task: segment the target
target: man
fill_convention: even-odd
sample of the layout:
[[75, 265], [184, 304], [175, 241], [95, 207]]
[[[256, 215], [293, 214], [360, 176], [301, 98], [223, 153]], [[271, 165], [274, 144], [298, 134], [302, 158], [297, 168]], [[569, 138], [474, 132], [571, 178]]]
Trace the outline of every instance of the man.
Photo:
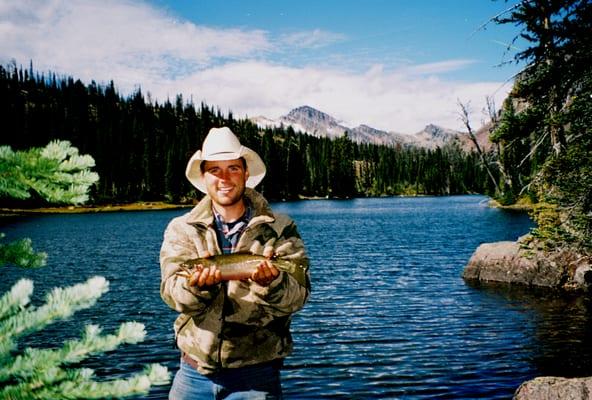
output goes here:
[[[169, 399], [278, 399], [282, 397], [280, 373], [283, 360], [292, 350], [290, 330], [291, 315], [303, 307], [310, 292], [308, 262], [303, 243], [293, 221], [287, 216], [273, 213], [265, 199], [253, 189], [264, 177], [266, 170], [264, 163], [254, 151], [242, 145], [228, 127], [210, 129], [201, 149], [194, 154], [187, 165], [186, 176], [195, 187], [207, 195], [188, 213], [171, 221], [166, 229], [160, 255], [161, 273], [161, 296], [166, 303], [180, 313], [174, 325], [177, 346], [182, 351], [180, 368], [175, 377], [169, 395]], [[219, 269], [215, 266], [208, 268], [197, 268], [187, 277], [180, 274], [180, 264], [190, 259], [237, 252], [246, 252], [266, 257], [248, 279], [223, 281]], [[273, 265], [272, 256], [291, 260], [300, 267], [299, 275], [281, 271]]]

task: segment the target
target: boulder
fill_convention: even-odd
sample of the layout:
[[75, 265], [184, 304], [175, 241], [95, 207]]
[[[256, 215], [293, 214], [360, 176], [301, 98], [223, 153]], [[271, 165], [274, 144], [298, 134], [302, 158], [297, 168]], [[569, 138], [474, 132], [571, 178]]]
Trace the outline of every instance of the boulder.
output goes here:
[[467, 280], [474, 280], [485, 283], [492, 282], [560, 289], [570, 291], [587, 291], [592, 284], [592, 257], [567, 249], [548, 251], [522, 247], [519, 242], [505, 241], [504, 242], [486, 243], [479, 246], [470, 259], [463, 273], [463, 278]]
[[579, 378], [543, 377], [540, 377], [524, 382], [517, 390], [513, 398], [515, 400], [585, 400], [592, 399], [592, 377]]

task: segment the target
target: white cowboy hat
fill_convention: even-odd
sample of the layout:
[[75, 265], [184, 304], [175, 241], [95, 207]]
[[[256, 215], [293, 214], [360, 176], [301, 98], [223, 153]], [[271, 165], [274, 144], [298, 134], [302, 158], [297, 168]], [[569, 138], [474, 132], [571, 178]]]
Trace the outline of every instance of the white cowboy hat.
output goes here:
[[186, 170], [186, 177], [193, 185], [203, 193], [207, 193], [203, 174], [201, 170], [200, 166], [203, 161], [211, 161], [232, 160], [241, 158], [245, 159], [249, 176], [246, 182], [246, 187], [253, 188], [259, 184], [264, 177], [266, 172], [265, 164], [256, 152], [246, 147], [241, 145], [238, 139], [228, 127], [223, 127], [219, 128], [212, 128], [204, 140], [201, 150], [196, 151], [189, 161]]

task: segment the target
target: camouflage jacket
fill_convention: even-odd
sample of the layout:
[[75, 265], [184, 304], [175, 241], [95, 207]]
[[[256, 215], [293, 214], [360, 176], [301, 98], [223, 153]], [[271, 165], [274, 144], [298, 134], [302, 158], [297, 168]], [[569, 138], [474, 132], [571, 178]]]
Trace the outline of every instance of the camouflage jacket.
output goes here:
[[166, 229], [160, 254], [161, 276], [161, 296], [168, 305], [180, 313], [174, 324], [177, 346], [197, 362], [199, 372], [206, 375], [220, 368], [233, 368], [275, 360], [286, 356], [292, 351], [292, 339], [290, 333], [291, 315], [303, 307], [310, 292], [310, 283], [307, 258], [302, 240], [293, 221], [287, 215], [273, 214], [264, 197], [250, 188], [245, 193], [251, 204], [253, 216], [238, 242], [236, 251], [261, 255], [271, 247], [277, 256], [295, 261], [305, 269], [305, 280], [297, 279], [289, 273], [280, 271], [280, 275], [266, 288], [249, 280], [223, 282], [205, 290], [188, 286], [185, 278], [176, 275], [183, 261], [203, 256], [206, 251], [213, 255], [221, 253], [217, 240], [210, 198], [206, 196], [192, 211], [172, 220]]

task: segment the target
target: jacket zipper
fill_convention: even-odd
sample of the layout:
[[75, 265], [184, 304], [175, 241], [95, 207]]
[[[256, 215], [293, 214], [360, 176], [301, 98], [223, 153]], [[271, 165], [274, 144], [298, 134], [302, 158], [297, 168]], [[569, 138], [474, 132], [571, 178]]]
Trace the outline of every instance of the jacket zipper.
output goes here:
[[222, 299], [222, 309], [220, 319], [221, 323], [220, 324], [220, 330], [218, 334], [218, 349], [217, 353], [218, 357], [218, 367], [219, 369], [223, 368], [222, 357], [223, 332], [224, 332], [226, 304], [227, 296], [227, 282], [221, 282], [222, 287], [221, 288], [223, 298]]

